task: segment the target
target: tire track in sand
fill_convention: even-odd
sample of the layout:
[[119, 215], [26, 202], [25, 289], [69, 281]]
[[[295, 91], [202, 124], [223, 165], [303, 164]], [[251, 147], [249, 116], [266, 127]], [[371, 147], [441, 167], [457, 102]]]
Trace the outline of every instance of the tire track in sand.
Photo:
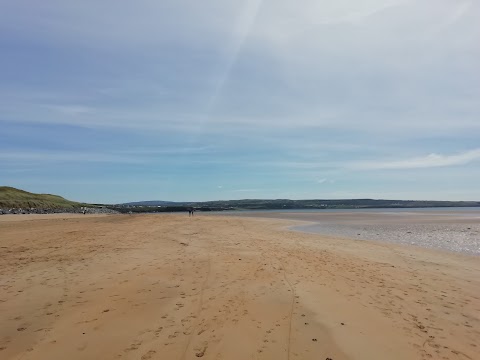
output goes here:
[[278, 256], [277, 259], [278, 260], [282, 267], [284, 280], [286, 281], [290, 288], [292, 295], [289, 318], [289, 328], [287, 342], [287, 360], [290, 360], [291, 337], [292, 330], [293, 316], [293, 315], [295, 300], [295, 289], [294, 287], [288, 278], [286, 273], [286, 269], [283, 262]]
[[[211, 270], [211, 255], [208, 247], [206, 247], [208, 259], [207, 273], [201, 287], [199, 294], [200, 298], [199, 305], [195, 313], [196, 319], [195, 323], [192, 326], [189, 336], [182, 355], [180, 359], [185, 360], [189, 349], [191, 345], [194, 335], [198, 327], [200, 320], [200, 314], [201, 314], [204, 302], [204, 293], [210, 276]], [[203, 351], [204, 353], [207, 347]]]
[[[273, 257], [279, 262], [281, 266], [283, 271], [283, 275], [284, 279], [290, 288], [292, 294], [292, 298], [290, 306], [289, 317], [289, 321], [287, 341], [287, 360], [290, 360], [291, 336], [292, 331], [293, 315], [295, 303], [296, 293], [294, 287], [290, 281], [287, 276], [286, 269], [283, 262], [280, 257], [277, 255]], [[245, 224], [241, 221], [241, 225], [243, 228], [244, 233], [248, 236], [250, 240], [254, 241], [254, 238], [251, 233], [247, 231]], [[265, 251], [260, 249], [260, 253], [262, 257], [266, 260], [268, 257]], [[299, 240], [295, 239], [294, 243], [298, 246], [298, 241]]]

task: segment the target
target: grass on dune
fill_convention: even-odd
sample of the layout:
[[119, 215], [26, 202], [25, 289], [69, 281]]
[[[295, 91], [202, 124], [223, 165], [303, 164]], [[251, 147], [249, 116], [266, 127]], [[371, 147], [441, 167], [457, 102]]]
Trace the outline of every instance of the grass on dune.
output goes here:
[[6, 186], [0, 186], [0, 207], [9, 208], [47, 208], [51, 209], [66, 208], [72, 208], [84, 206], [87, 204], [70, 201], [58, 195], [46, 194], [37, 194]]

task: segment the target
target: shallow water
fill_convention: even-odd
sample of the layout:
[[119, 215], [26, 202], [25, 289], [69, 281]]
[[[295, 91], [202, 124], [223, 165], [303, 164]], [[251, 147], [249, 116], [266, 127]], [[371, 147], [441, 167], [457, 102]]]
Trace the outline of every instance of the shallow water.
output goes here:
[[456, 224], [452, 223], [444, 224], [440, 223], [388, 224], [322, 224], [318, 224], [306, 225], [294, 227], [292, 229], [305, 232], [352, 238], [367, 240], [385, 241], [394, 243], [419, 246], [429, 248], [438, 249], [475, 255], [480, 255], [480, 224]]
[[380, 209], [329, 211], [322, 210], [312, 211], [263, 211], [230, 213], [231, 215], [308, 221], [310, 224], [295, 226], [290, 229], [304, 232], [367, 240], [371, 240], [410, 245], [476, 255], [480, 255], [480, 208], [424, 208], [422, 209]]

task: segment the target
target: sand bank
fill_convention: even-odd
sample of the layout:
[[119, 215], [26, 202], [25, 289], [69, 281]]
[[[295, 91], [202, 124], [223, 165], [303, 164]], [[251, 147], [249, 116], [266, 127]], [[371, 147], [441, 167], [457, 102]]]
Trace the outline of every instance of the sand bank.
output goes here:
[[432, 208], [430, 209], [368, 209], [346, 210], [319, 210], [275, 211], [244, 211], [219, 213], [223, 216], [236, 216], [293, 220], [305, 222], [303, 225], [291, 228], [299, 231], [346, 238], [369, 240], [416, 246], [480, 256], [480, 208]]
[[376, 242], [348, 240], [288, 231], [284, 227], [293, 224], [284, 220], [175, 215], [72, 217], [57, 215], [47, 219], [0, 222], [0, 358], [5, 359], [278, 359], [476, 359], [480, 350], [480, 264], [478, 258]]

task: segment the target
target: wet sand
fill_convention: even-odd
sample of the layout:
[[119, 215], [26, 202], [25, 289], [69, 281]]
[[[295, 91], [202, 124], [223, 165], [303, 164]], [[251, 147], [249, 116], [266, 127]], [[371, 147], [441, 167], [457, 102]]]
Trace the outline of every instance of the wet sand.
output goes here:
[[286, 228], [295, 224], [285, 220], [211, 216], [159, 215], [69, 217], [55, 214], [41, 220], [22, 215], [23, 221], [2, 218], [0, 225], [0, 358], [6, 359], [273, 359], [477, 359], [480, 349], [480, 261], [475, 257], [379, 242], [349, 240], [290, 231]]
[[453, 210], [449, 208], [435, 209], [374, 209], [347, 211], [277, 211], [258, 211], [226, 212], [219, 215], [231, 215], [247, 217], [283, 219], [301, 221], [306, 222], [302, 225], [291, 228], [295, 230], [326, 235], [410, 245], [480, 256], [480, 208], [457, 208]]

